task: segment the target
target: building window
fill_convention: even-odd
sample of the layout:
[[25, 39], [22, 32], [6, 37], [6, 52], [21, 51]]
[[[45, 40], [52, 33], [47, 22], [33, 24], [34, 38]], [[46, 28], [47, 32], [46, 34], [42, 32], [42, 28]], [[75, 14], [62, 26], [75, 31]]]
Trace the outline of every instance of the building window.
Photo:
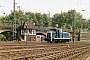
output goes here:
[[31, 38], [30, 36], [30, 40], [31, 42]]
[[40, 38], [40, 36], [37, 36], [37, 38]]
[[34, 42], [36, 39], [36, 37], [34, 37]]
[[31, 32], [34, 34], [36, 34], [36, 31], [34, 30]]
[[24, 33], [27, 33], [27, 29], [24, 29]]
[[29, 33], [32, 34], [32, 30], [30, 29], [29, 28]]

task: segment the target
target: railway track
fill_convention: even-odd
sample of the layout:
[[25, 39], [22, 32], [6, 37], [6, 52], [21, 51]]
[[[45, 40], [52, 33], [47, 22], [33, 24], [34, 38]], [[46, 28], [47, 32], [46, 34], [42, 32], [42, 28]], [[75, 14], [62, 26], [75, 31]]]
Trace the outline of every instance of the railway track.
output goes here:
[[90, 54], [90, 43], [86, 42], [77, 42], [73, 43], [71, 42], [67, 43], [63, 43], [59, 44], [60, 43], [56, 44], [58, 43], [53, 43], [39, 42], [35, 43], [37, 42], [27, 42], [27, 45], [26, 43], [25, 45], [26, 42], [19, 42], [19, 44], [16, 42], [3, 42], [1, 43], [0, 44], [0, 60], [86, 60], [87, 58]]

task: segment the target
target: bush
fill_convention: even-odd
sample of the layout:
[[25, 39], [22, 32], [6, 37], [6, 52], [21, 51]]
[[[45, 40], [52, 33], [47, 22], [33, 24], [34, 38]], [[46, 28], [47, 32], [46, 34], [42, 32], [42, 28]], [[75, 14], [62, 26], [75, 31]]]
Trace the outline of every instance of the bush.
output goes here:
[[6, 37], [2, 34], [0, 34], [0, 41], [6, 41]]
[[11, 41], [12, 39], [12, 32], [8, 31], [3, 32], [2, 33], [6, 38], [6, 40]]

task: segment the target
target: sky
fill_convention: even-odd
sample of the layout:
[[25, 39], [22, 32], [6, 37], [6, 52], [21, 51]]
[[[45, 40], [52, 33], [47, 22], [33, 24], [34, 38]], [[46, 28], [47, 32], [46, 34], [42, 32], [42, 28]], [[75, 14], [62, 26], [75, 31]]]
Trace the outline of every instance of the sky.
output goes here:
[[[51, 17], [52, 16], [56, 13], [61, 13], [61, 11], [64, 12], [69, 12], [67, 11], [73, 9], [74, 11], [74, 9], [78, 12], [80, 12], [83, 16], [84, 18], [89, 19], [90, 15], [90, 0], [15, 0], [16, 4], [15, 7], [16, 5], [15, 9], [18, 10], [19, 10], [17, 7], [18, 6], [20, 6], [20, 10], [21, 10], [25, 12], [27, 11], [30, 12], [38, 12], [43, 14], [44, 13], [48, 14], [50, 12]], [[1, 0], [0, 3], [0, 16], [5, 15], [11, 14], [10, 13], [12, 9], [13, 11], [13, 0]], [[84, 10], [86, 11], [81, 11]], [[4, 13], [6, 14], [3, 14]]]

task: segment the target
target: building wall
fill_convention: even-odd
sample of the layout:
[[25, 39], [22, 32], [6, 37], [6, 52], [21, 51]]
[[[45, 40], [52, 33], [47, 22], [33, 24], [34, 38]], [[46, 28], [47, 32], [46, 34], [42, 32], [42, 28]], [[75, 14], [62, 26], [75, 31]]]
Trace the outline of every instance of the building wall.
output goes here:
[[36, 36], [36, 41], [41, 41], [41, 36], [39, 35]]
[[26, 38], [27, 41], [36, 41], [36, 35], [27, 35]]
[[36, 37], [36, 41], [44, 41], [45, 36], [41, 35], [37, 35]]
[[21, 29], [21, 35], [36, 35], [36, 30], [28, 29]]
[[24, 35], [24, 40], [27, 41], [36, 41], [36, 30], [28, 29], [21, 29], [21, 35]]

